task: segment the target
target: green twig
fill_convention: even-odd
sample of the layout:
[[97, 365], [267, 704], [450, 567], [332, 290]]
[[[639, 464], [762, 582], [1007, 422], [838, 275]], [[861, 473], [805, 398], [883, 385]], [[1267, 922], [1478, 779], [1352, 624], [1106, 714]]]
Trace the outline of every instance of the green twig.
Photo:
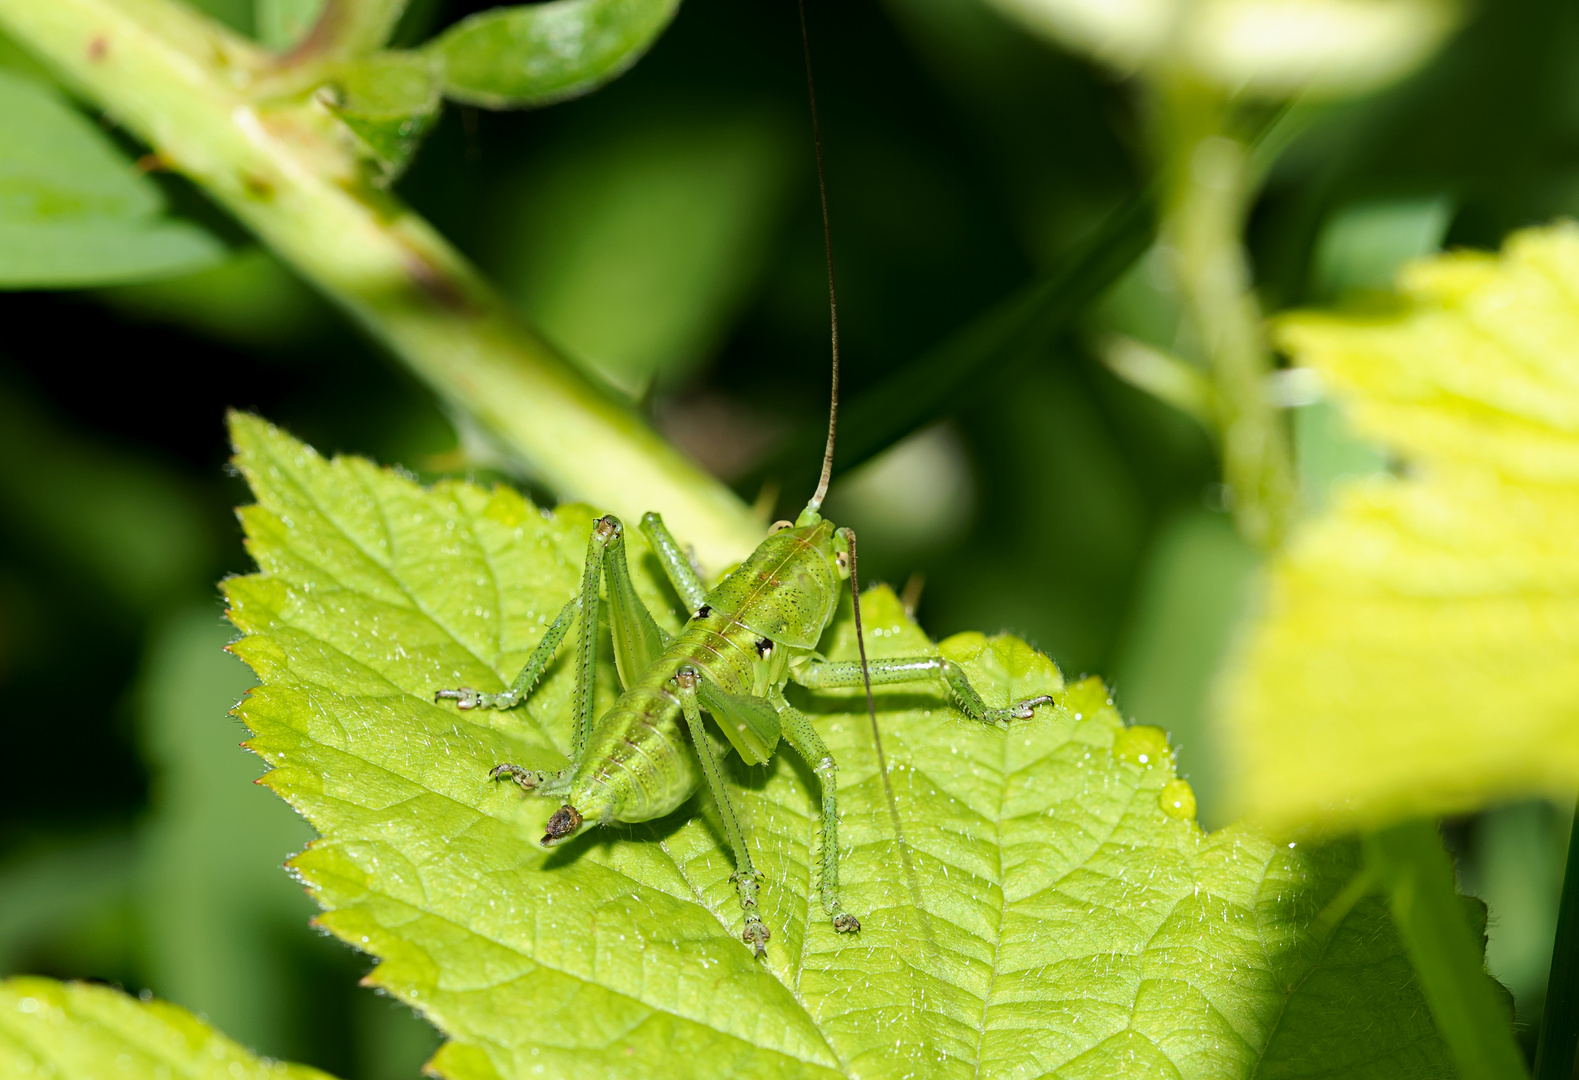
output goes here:
[[1562, 894], [1535, 1062], [1535, 1080], [1570, 1080], [1574, 1073], [1579, 1044], [1579, 857], [1579, 812], [1576, 812], [1568, 849]]
[[326, 0], [312, 27], [299, 43], [282, 59], [285, 64], [293, 65], [323, 58], [340, 58], [370, 53], [385, 45], [407, 5], [407, 0]]
[[1212, 377], [1216, 417], [1223, 457], [1223, 471], [1240, 531], [1253, 543], [1268, 550], [1279, 546], [1292, 523], [1296, 490], [1289, 439], [1282, 420], [1265, 390], [1272, 360], [1241, 237], [1255, 187], [1250, 143], [1228, 131], [1231, 105], [1215, 91], [1182, 81], [1160, 86], [1164, 115], [1158, 129], [1169, 182], [1162, 229], [1164, 246], [1171, 255], [1189, 313], [1200, 337]]
[[1483, 964], [1482, 951], [1466, 920], [1462, 900], [1456, 891], [1452, 867], [1433, 822], [1412, 821], [1382, 830], [1365, 839], [1367, 864], [1388, 893], [1392, 914], [1438, 1028], [1455, 1059], [1459, 1076], [1467, 1080], [1524, 1080], [1529, 1076], [1512, 1034], [1511, 1021]]
[[661, 511], [677, 535], [695, 544], [702, 559], [715, 567], [737, 560], [758, 543], [763, 529], [743, 504], [531, 332], [475, 270], [426, 221], [373, 185], [337, 120], [308, 93], [283, 90], [301, 86], [301, 69], [282, 77], [275, 58], [188, 7], [168, 0], [0, 0], [0, 29], [44, 60], [232, 212], [299, 272], [318, 286], [444, 397], [471, 415], [522, 456], [553, 489], [633, 519], [648, 509]]

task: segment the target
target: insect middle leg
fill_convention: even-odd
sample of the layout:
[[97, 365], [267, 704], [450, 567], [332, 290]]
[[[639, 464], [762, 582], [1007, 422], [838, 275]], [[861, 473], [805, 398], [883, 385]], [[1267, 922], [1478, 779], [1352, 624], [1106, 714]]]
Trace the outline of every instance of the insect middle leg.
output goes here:
[[784, 737], [809, 764], [819, 779], [822, 796], [821, 821], [823, 840], [820, 888], [822, 903], [837, 932], [852, 932], [860, 930], [860, 922], [844, 909], [839, 896], [839, 861], [837, 795], [837, 765], [807, 716], [790, 705], [781, 692], [775, 692], [768, 698], [780, 717]]
[[[972, 718], [987, 724], [1029, 718], [1037, 706], [1051, 703], [1054, 699], [1048, 695], [1039, 695], [1016, 702], [1005, 708], [989, 708], [971, 684], [963, 669], [956, 662], [940, 656], [874, 658], [866, 665], [872, 685], [887, 685], [940, 679], [963, 711]], [[815, 661], [790, 669], [790, 679], [810, 689], [862, 687], [866, 678], [861, 663]]]
[[735, 854], [736, 871], [733, 877], [745, 921], [741, 939], [760, 957], [771, 934], [757, 912], [759, 883], [762, 875], [754, 867], [736, 809], [725, 785], [721, 769], [703, 727], [697, 693], [700, 677], [693, 668], [684, 667], [674, 676], [684, 716], [697, 754], [723, 820], [726, 833]]

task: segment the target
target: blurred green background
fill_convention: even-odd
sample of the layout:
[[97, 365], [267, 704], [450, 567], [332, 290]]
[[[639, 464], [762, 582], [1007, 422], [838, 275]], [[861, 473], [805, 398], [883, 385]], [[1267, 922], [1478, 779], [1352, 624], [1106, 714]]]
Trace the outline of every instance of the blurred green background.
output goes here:
[[[244, 782], [261, 772], [227, 713], [251, 682], [231, 657], [214, 581], [249, 568], [230, 509], [247, 495], [225, 468], [224, 408], [254, 409], [326, 451], [358, 452], [423, 474], [505, 475], [484, 442], [183, 182], [156, 176], [173, 206], [225, 240], [227, 258], [198, 274], [89, 291], [0, 294], [0, 688], [7, 739], [0, 799], [0, 969], [106, 980], [189, 1005], [253, 1048], [363, 1080], [414, 1076], [436, 1037], [401, 1007], [355, 985], [369, 963], [311, 930], [312, 904], [278, 866], [310, 833], [281, 802]], [[826, 405], [826, 284], [795, 6], [687, 0], [673, 26], [632, 72], [588, 98], [538, 112], [447, 110], [398, 190], [497, 280], [545, 334], [647, 410], [659, 428], [748, 499], [797, 506], [807, 495]], [[1012, 629], [1052, 655], [1068, 675], [1103, 673], [1128, 717], [1168, 729], [1208, 826], [1223, 824], [1220, 774], [1203, 722], [1216, 667], [1254, 590], [1255, 557], [1224, 512], [1212, 441], [1197, 423], [1117, 379], [1094, 356], [1112, 332], [1189, 352], [1167, 276], [1144, 254], [1058, 335], [998, 352], [932, 406], [855, 414], [877, 437], [850, 431], [828, 512], [861, 533], [864, 577], [907, 590], [929, 632]], [[936, 346], [1029, 281], [1060, 270], [1141, 195], [1149, 170], [1135, 89], [1028, 36], [978, 0], [812, 0], [808, 4], [824, 128], [849, 400], [912, 371]], [[1265, 308], [1365, 299], [1403, 259], [1448, 245], [1494, 247], [1509, 229], [1579, 211], [1579, 10], [1555, 0], [1516, 0], [1479, 7], [1453, 42], [1418, 74], [1379, 95], [1300, 113], [1252, 216], [1248, 239]], [[1568, 811], [1527, 803], [1451, 824], [1463, 886], [1491, 904], [1489, 966], [1516, 995], [1522, 1039], [1534, 1046], [1569, 824]], [[1314, 508], [1334, 477], [1386, 467], [1379, 454], [1350, 440], [1327, 405], [1291, 410], [1305, 499]], [[209, 0], [208, 7], [241, 30], [284, 41], [310, 2]], [[416, 4], [401, 31], [414, 39], [486, 5]]]

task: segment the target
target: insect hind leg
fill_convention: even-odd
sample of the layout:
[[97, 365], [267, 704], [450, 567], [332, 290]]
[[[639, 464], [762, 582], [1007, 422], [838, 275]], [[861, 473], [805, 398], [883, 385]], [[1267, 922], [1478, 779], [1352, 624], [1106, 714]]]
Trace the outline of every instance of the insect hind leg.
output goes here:
[[784, 736], [813, 769], [820, 781], [822, 797], [821, 824], [823, 844], [820, 883], [821, 900], [835, 930], [841, 932], [856, 932], [861, 928], [858, 919], [843, 908], [839, 893], [839, 846], [838, 841], [837, 778], [838, 766], [813, 726], [809, 718], [789, 704], [782, 694], [778, 693], [769, 698], [779, 715]]
[[758, 891], [761, 878], [752, 861], [733, 801], [724, 783], [722, 772], [703, 728], [697, 694], [700, 676], [688, 665], [677, 673], [674, 680], [684, 716], [705, 775], [724, 823], [725, 831], [735, 854], [736, 871], [733, 877], [744, 918], [742, 939], [758, 957], [763, 956], [771, 933], [758, 914]]

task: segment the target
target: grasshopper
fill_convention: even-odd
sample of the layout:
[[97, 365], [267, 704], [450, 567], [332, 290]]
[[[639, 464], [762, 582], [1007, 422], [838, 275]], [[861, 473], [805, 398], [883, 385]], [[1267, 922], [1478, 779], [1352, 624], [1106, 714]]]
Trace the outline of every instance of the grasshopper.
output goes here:
[[[550, 848], [592, 826], [649, 821], [678, 809], [705, 779], [722, 818], [735, 863], [734, 881], [744, 920], [741, 940], [761, 957], [772, 934], [757, 912], [761, 875], [753, 864], [742, 821], [704, 727], [703, 712], [710, 714], [738, 755], [751, 764], [767, 763], [782, 736], [812, 768], [822, 787], [820, 900], [836, 932], [857, 933], [860, 921], [845, 909], [839, 895], [837, 765], [809, 718], [789, 703], [783, 691], [789, 681], [811, 690], [864, 686], [875, 741], [878, 737], [871, 686], [940, 681], [969, 718], [991, 724], [1026, 718], [1053, 698], [1044, 695], [990, 709], [955, 662], [933, 655], [867, 660], [861, 629], [856, 536], [819, 513], [830, 482], [837, 424], [839, 359], [830, 226], [808, 45], [806, 59], [829, 276], [832, 337], [832, 386], [827, 444], [816, 492], [794, 522], [780, 521], [752, 555], [709, 590], [657, 513], [646, 513], [640, 527], [691, 617], [672, 638], [660, 628], [637, 594], [628, 568], [622, 521], [603, 515], [591, 529], [579, 592], [564, 605], [508, 690], [486, 694], [467, 687], [437, 691], [436, 701], [453, 700], [461, 710], [514, 708], [531, 694], [576, 621], [579, 625], [570, 766], [552, 773], [503, 762], [490, 771], [491, 778], [512, 780], [528, 792], [563, 799], [548, 820], [541, 843]], [[835, 616], [844, 581], [850, 581], [860, 662], [827, 662], [815, 648]], [[605, 589], [621, 695], [599, 714], [593, 693], [600, 603]]]

